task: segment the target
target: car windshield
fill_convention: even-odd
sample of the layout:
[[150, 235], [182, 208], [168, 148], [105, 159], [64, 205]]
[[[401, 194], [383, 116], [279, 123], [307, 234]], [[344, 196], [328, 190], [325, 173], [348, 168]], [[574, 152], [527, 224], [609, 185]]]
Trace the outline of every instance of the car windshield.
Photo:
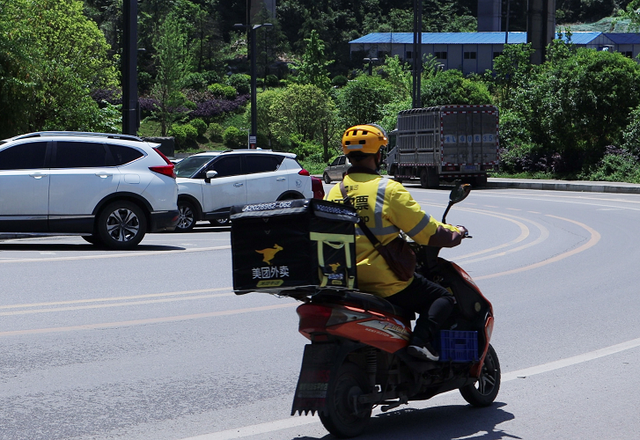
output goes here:
[[206, 164], [217, 156], [210, 156], [191, 156], [179, 162], [175, 167], [176, 176], [179, 177], [189, 178], [191, 177]]

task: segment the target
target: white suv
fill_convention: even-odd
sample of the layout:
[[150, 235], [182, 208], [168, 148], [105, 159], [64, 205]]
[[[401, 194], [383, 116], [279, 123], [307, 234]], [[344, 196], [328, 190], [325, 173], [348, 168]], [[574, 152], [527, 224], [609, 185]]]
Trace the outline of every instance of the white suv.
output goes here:
[[143, 238], [146, 232], [172, 231], [178, 221], [177, 194], [174, 166], [157, 148], [160, 144], [150, 144], [135, 136], [115, 134], [69, 132], [36, 132], [0, 141], [0, 232], [80, 233], [88, 242], [114, 249], [129, 249], [135, 247]]
[[225, 224], [228, 220], [231, 206], [270, 201], [313, 197], [311, 174], [297, 162], [295, 154], [262, 150], [236, 150], [232, 151], [199, 153], [183, 159], [176, 166], [176, 171], [178, 186], [178, 209], [181, 214], [175, 231], [190, 231], [198, 220], [208, 220], [213, 224]]

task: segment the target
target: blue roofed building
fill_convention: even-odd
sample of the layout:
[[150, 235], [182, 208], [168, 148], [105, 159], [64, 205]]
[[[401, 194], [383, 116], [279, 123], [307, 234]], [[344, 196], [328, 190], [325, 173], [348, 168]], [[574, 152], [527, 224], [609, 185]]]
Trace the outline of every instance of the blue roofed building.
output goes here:
[[[422, 33], [422, 56], [432, 54], [442, 66], [443, 70], [454, 69], [461, 70], [464, 74], [475, 73], [482, 73], [493, 68], [493, 59], [502, 53], [505, 44], [520, 44], [528, 42], [526, 32], [484, 32], [475, 33]], [[349, 42], [351, 54], [358, 53], [362, 54], [363, 58], [377, 58], [381, 60], [386, 56], [397, 56], [401, 59], [408, 62], [413, 60], [413, 32], [399, 32], [397, 33], [372, 33]], [[584, 47], [599, 50], [607, 50], [620, 52], [629, 57], [634, 58], [640, 53], [640, 34], [630, 33], [574, 32], [571, 36], [571, 42], [579, 47]]]

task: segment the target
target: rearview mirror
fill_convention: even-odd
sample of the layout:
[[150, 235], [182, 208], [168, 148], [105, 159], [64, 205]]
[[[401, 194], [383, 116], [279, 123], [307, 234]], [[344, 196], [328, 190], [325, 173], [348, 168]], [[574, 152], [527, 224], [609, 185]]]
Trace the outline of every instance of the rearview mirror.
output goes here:
[[458, 183], [452, 190], [450, 194], [450, 203], [453, 204], [458, 203], [465, 199], [469, 194], [471, 190], [471, 185], [467, 184], [462, 184]]
[[449, 201], [447, 208], [446, 208], [442, 218], [442, 223], [446, 223], [446, 217], [451, 207], [455, 204], [465, 199], [469, 194], [471, 190], [471, 185], [467, 184], [461, 184], [460, 182], [456, 182], [456, 186], [452, 190], [450, 194]]

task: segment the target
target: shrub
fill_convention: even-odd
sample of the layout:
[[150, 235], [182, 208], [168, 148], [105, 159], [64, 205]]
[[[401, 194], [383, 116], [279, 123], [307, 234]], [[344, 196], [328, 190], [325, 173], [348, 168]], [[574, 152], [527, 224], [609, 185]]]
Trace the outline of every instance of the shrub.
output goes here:
[[197, 139], [198, 135], [198, 129], [191, 124], [186, 124], [181, 127], [183, 128], [187, 138], [187, 140], [195, 141]]
[[251, 77], [246, 74], [233, 74], [227, 78], [226, 84], [235, 88], [238, 94], [242, 95], [245, 94], [249, 94], [251, 89]]
[[236, 98], [237, 93], [235, 88], [229, 85], [224, 85], [217, 83], [208, 86], [208, 90], [217, 97], [229, 100], [232, 100]]
[[184, 148], [187, 139], [187, 135], [184, 126], [174, 125], [168, 130], [168, 135], [174, 137], [175, 143], [177, 149]]
[[588, 173], [584, 173], [578, 177], [588, 180], [603, 181], [626, 182], [636, 183], [640, 182], [640, 170], [637, 165], [638, 161], [637, 157], [626, 150], [612, 146], [605, 147], [605, 155], [595, 167]]
[[246, 103], [248, 99], [247, 95], [237, 96], [234, 100], [219, 99], [217, 100], [210, 100], [198, 102], [197, 107], [190, 115], [195, 118], [195, 117], [202, 118], [206, 120], [209, 120], [224, 113], [229, 113], [238, 112]]
[[276, 75], [270, 74], [266, 77], [265, 85], [268, 87], [276, 87], [280, 86], [280, 81]]
[[209, 139], [213, 142], [221, 142], [223, 139], [223, 135], [224, 131], [222, 127], [219, 123], [210, 123], [208, 129], [209, 135]]
[[236, 127], [232, 126], [226, 129], [223, 134], [223, 143], [227, 148], [234, 149], [243, 148], [247, 146], [247, 136], [246, 132], [240, 130]]
[[210, 71], [206, 72], [197, 72], [191, 73], [183, 80], [181, 84], [183, 88], [198, 90], [202, 90], [206, 88], [210, 84], [219, 81], [219, 76], [216, 72]]
[[206, 132], [208, 128], [207, 123], [205, 122], [201, 119], [200, 118], [196, 118], [191, 121], [190, 122], [191, 125], [196, 128], [198, 137], [199, 136], [203, 136]]
[[344, 76], [343, 75], [339, 75], [335, 77], [334, 77], [331, 82], [333, 87], [343, 87], [348, 83], [348, 79]]

